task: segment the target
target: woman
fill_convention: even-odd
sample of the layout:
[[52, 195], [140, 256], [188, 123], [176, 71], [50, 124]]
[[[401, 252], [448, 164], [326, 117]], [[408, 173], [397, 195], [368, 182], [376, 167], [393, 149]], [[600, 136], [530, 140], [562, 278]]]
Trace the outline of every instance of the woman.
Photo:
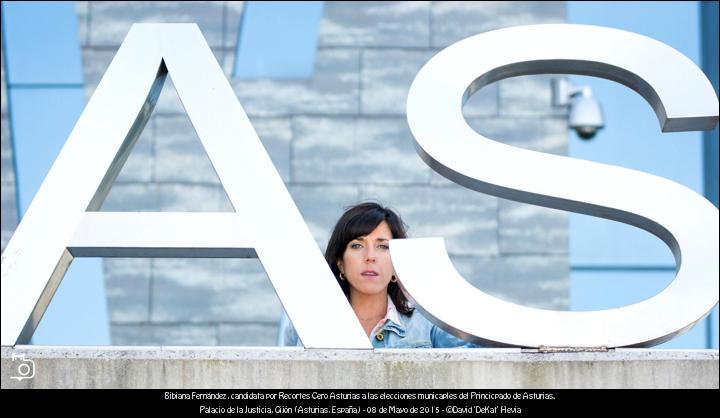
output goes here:
[[[481, 347], [475, 344], [468, 343], [449, 334], [431, 323], [412, 307], [399, 287], [389, 251], [389, 240], [395, 238], [406, 238], [406, 230], [403, 222], [395, 212], [376, 203], [369, 202], [359, 204], [347, 210], [338, 221], [331, 236], [325, 253], [325, 257], [335, 277], [348, 299], [365, 332], [375, 348], [450, 347]], [[282, 345], [302, 345], [293, 327], [289, 324], [282, 338]]]

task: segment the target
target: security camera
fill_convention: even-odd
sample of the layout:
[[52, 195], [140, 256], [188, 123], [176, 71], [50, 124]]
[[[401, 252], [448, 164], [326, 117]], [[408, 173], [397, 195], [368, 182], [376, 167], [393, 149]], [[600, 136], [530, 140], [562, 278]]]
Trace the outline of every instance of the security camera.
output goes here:
[[604, 127], [602, 112], [599, 103], [592, 95], [591, 89], [587, 86], [582, 88], [581, 92], [573, 95], [570, 102], [569, 127], [575, 130], [582, 139], [588, 140], [594, 137], [598, 130]]
[[575, 86], [565, 79], [557, 79], [553, 81], [553, 104], [556, 106], [569, 106], [569, 112], [568, 123], [569, 127], [575, 130], [579, 137], [585, 140], [591, 139], [596, 135], [598, 131], [604, 127], [603, 116], [599, 102], [593, 96], [589, 86], [579, 87]]

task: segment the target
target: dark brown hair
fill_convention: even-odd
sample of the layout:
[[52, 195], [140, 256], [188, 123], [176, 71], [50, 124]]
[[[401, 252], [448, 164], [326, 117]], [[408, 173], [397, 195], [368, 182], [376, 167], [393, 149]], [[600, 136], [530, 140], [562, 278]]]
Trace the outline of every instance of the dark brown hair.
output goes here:
[[[374, 202], [365, 202], [354, 206], [347, 208], [336, 224], [329, 240], [325, 254], [325, 258], [339, 284], [346, 296], [350, 301], [350, 287], [347, 280], [341, 280], [339, 276], [340, 271], [336, 261], [342, 260], [347, 244], [356, 238], [370, 234], [374, 229], [385, 220], [392, 234], [392, 238], [406, 238], [406, 226], [398, 215], [391, 209]], [[407, 299], [397, 283], [391, 281], [388, 286], [388, 294], [399, 312], [410, 316], [414, 310], [409, 304]]]

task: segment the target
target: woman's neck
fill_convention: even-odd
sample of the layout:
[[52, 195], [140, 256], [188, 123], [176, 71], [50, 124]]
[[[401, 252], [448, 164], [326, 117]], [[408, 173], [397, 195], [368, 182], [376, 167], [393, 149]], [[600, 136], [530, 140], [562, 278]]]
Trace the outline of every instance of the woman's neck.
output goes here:
[[351, 291], [351, 305], [358, 319], [362, 321], [377, 320], [381, 319], [387, 314], [387, 297], [386, 293], [381, 293], [369, 295]]

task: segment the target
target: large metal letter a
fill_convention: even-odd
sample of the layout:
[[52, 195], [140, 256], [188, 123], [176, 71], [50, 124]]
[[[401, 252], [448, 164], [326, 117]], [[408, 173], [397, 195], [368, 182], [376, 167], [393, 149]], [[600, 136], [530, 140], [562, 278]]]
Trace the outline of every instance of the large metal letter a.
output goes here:
[[[2, 256], [2, 346], [28, 343], [73, 257], [259, 257], [305, 348], [373, 348], [327, 265], [286, 188], [196, 24], [137, 24], [132, 27], [40, 188]], [[235, 210], [229, 213], [117, 213], [99, 212], [102, 203], [151, 114], [168, 72], [172, 75], [177, 92]]]

